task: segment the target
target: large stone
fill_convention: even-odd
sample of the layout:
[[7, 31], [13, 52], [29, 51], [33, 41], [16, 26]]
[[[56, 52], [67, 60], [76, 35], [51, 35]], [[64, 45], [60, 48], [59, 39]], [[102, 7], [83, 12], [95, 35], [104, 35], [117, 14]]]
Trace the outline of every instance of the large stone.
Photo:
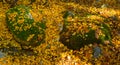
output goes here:
[[31, 10], [30, 8], [23, 5], [18, 5], [20, 6], [17, 6], [8, 10], [6, 14], [6, 21], [9, 29], [13, 35], [16, 41], [17, 41], [22, 45], [29, 46], [29, 45], [33, 46], [37, 46], [37, 45], [41, 44], [42, 41], [43, 43], [45, 36], [45, 32], [44, 34], [46, 26], [45, 23], [45, 21], [35, 21], [32, 15], [34, 15], [34, 13], [31, 14], [30, 10]]
[[[111, 36], [110, 29], [109, 25], [107, 24], [103, 21], [102, 22], [100, 21], [95, 20], [95, 19], [93, 20], [89, 19], [86, 17], [81, 17], [77, 16], [77, 14], [72, 12], [70, 13], [67, 12], [69, 11], [65, 12], [64, 16], [63, 14], [64, 22], [63, 29], [60, 35], [60, 41], [66, 46], [71, 49], [78, 49], [84, 46], [85, 45], [96, 43], [104, 43], [104, 41], [108, 40], [106, 41], [110, 41], [111, 40]], [[71, 13], [75, 15], [71, 16]], [[98, 22], [93, 22], [96, 21]]]

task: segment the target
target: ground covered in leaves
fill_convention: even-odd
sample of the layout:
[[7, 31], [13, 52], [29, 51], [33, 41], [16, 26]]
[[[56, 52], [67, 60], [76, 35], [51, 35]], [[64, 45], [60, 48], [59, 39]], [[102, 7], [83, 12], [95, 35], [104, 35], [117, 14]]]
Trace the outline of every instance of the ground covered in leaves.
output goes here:
[[[52, 0], [54, 1], [48, 0], [15, 0], [11, 1], [7, 0], [0, 0], [1, 1], [0, 4], [0, 65], [120, 65], [120, 4], [120, 0], [75, 0]], [[80, 21], [85, 21], [83, 25], [81, 27], [83, 26], [84, 28], [83, 29], [76, 25], [76, 22], [72, 23], [75, 25], [74, 28], [80, 28], [80, 30], [84, 32], [85, 28], [86, 25], [87, 27], [87, 20], [91, 20], [97, 22], [109, 21], [106, 23], [109, 24], [111, 28], [112, 40], [112, 44], [107, 43], [107, 40], [105, 44], [98, 44], [100, 45], [92, 44], [86, 45], [81, 48], [78, 50], [73, 50], [66, 47], [63, 43], [59, 41], [61, 29], [62, 29], [63, 20], [63, 15], [61, 12], [68, 10], [72, 11], [76, 13], [80, 16], [82, 20]], [[45, 42], [36, 47], [30, 47], [30, 49], [23, 49], [19, 43], [19, 42], [16, 41], [11, 33], [8, 28], [6, 22], [6, 11], [13, 7], [21, 4], [32, 8], [32, 15], [35, 20], [38, 21], [45, 17], [47, 21], [46, 23], [45, 38]], [[73, 21], [78, 19], [77, 17], [74, 19], [68, 18], [68, 20], [72, 20]], [[94, 52], [97, 48], [98, 54]], [[92, 27], [96, 29], [96, 26], [92, 26]], [[86, 14], [91, 14], [90, 16]], [[42, 14], [39, 13], [42, 12]], [[94, 55], [97, 54], [96, 56]]]

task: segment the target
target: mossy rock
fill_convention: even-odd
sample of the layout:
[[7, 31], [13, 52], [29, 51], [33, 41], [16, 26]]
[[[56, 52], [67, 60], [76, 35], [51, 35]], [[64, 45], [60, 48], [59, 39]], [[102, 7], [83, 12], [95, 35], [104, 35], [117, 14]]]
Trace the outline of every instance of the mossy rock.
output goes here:
[[[71, 16], [71, 14], [73, 12], [69, 13], [68, 14], [68, 10], [63, 16], [64, 20], [63, 30], [60, 35], [60, 41], [66, 46], [71, 49], [79, 49], [84, 46], [89, 44], [98, 43], [98, 44], [101, 43], [101, 44], [105, 42], [103, 41], [111, 41], [111, 39], [110, 26], [104, 22], [99, 22], [98, 20], [98, 23], [94, 22], [91, 20], [86, 21], [87, 19], [86, 20], [84, 16], [83, 20], [82, 17], [79, 17], [76, 15]], [[80, 28], [82, 29], [79, 29]]]
[[30, 8], [23, 5], [18, 5], [20, 6], [17, 6], [8, 10], [6, 14], [6, 22], [8, 26], [9, 29], [13, 35], [16, 41], [18, 41], [21, 45], [30, 46], [28, 45], [35, 46], [36, 46], [40, 44], [44, 41], [45, 35], [45, 30], [46, 26], [45, 21], [38, 21], [36, 22], [33, 18], [30, 12], [31, 9]]

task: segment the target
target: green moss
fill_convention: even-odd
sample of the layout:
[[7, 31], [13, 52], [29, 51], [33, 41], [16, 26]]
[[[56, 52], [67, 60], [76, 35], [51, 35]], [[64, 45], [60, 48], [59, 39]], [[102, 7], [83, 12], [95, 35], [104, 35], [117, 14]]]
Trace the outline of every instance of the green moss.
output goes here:
[[[45, 35], [44, 31], [46, 27], [45, 22], [43, 21], [37, 22], [36, 23], [32, 17], [31, 13], [30, 12], [30, 8], [27, 7], [23, 5], [18, 5], [20, 6], [17, 6], [8, 10], [6, 14], [6, 22], [8, 26], [8, 27], [13, 34], [13, 35], [17, 41], [23, 44], [24, 45], [30, 45], [34, 46], [32, 45], [37, 45], [41, 43], [45, 37]], [[42, 38], [40, 39], [38, 39], [41, 34]]]
[[[64, 20], [64, 24], [63, 28], [64, 27], [62, 32], [61, 35], [60, 41], [64, 44], [69, 48], [74, 49], [78, 49], [84, 46], [85, 45], [96, 43], [104, 43], [104, 41], [109, 40], [107, 41], [111, 41], [111, 34], [109, 25], [107, 25], [107, 24], [103, 22], [95, 23], [94, 21], [90, 20], [89, 20], [86, 22], [85, 18], [83, 18], [81, 17], [77, 19], [81, 19], [81, 18], [83, 19], [79, 21], [80, 20], [75, 20], [76, 19], [74, 18], [73, 18], [74, 20], [72, 21], [68, 21], [67, 18], [68, 17], [70, 17], [70, 14], [66, 12], [64, 16], [63, 15]], [[84, 27], [79, 30], [82, 30], [82, 32], [79, 31], [78, 33], [77, 31], [79, 27]], [[74, 27], [74, 23], [78, 24], [77, 25], [77, 26], [75, 25]], [[95, 26], [98, 28], [94, 29], [94, 27]], [[86, 25], [86, 26], [82, 24], [85, 23]], [[88, 30], [88, 32], [84, 32], [87, 30]], [[91, 24], [91, 26], [88, 25]]]

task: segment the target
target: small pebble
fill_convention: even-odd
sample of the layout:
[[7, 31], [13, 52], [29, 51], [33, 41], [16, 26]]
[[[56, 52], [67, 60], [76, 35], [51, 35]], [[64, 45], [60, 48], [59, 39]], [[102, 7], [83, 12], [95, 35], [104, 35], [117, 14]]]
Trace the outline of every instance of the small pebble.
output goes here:
[[5, 57], [5, 53], [4, 53], [0, 51], [0, 58], [1, 58]]
[[100, 47], [96, 46], [93, 50], [94, 51], [93, 56], [94, 58], [98, 58], [101, 53], [101, 51]]

